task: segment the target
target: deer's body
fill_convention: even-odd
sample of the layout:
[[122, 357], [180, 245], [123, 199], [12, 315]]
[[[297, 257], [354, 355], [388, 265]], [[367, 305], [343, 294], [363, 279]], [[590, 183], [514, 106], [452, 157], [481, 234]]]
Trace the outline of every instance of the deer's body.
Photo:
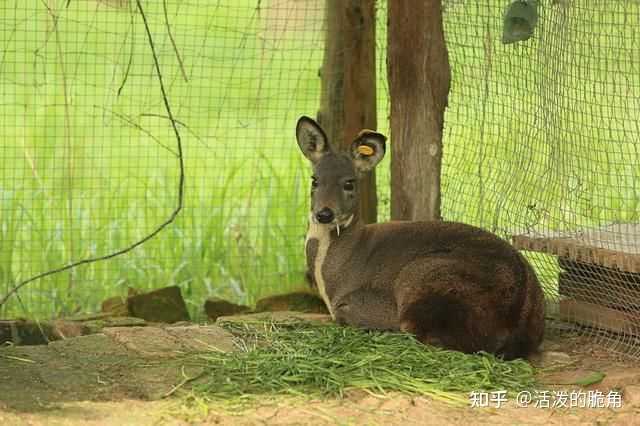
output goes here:
[[[363, 133], [354, 143], [350, 156], [332, 152], [321, 129], [311, 119], [303, 118], [298, 125], [298, 143], [315, 168], [312, 195], [312, 210], [306, 243], [307, 265], [313, 281], [335, 320], [339, 323], [371, 329], [401, 330], [413, 333], [423, 342], [466, 352], [486, 351], [512, 358], [526, 356], [537, 349], [542, 339], [544, 327], [544, 302], [542, 290], [532, 268], [523, 256], [508, 243], [491, 233], [465, 224], [449, 222], [391, 222], [380, 224], [363, 225], [358, 219], [356, 177], [358, 172], [371, 170], [384, 154], [384, 137], [376, 133]], [[363, 144], [370, 148], [358, 151]]]

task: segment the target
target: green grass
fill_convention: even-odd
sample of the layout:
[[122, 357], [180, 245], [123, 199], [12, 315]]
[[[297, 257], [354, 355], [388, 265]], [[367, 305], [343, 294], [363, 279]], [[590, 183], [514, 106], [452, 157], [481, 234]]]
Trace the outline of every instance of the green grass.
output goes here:
[[200, 375], [192, 391], [198, 397], [212, 400], [245, 401], [265, 395], [290, 395], [322, 398], [331, 397], [343, 397], [349, 390], [363, 390], [377, 395], [395, 391], [413, 395], [429, 396], [455, 404], [468, 405], [468, 394], [472, 391], [493, 391], [504, 390], [510, 392], [532, 389], [536, 383], [533, 368], [524, 360], [504, 361], [488, 354], [471, 355], [424, 346], [408, 334], [364, 331], [359, 329], [299, 321], [285, 322], [225, 323], [221, 324], [236, 336], [240, 350], [232, 353], [210, 352], [202, 357], [206, 364], [204, 373]]
[[[197, 314], [208, 294], [251, 304], [261, 296], [302, 286], [308, 167], [296, 148], [292, 131], [299, 114], [315, 115], [319, 101], [318, 69], [322, 60], [322, 11], [309, 9], [313, 3], [282, 4], [278, 10], [253, 0], [167, 2], [171, 27], [188, 80], [184, 78], [166, 30], [161, 2], [144, 2], [174, 115], [180, 122], [187, 176], [184, 209], [176, 222], [151, 242], [120, 258], [88, 265], [34, 282], [0, 311], [0, 316], [51, 316], [96, 309], [103, 298], [125, 293], [129, 286], [144, 290], [174, 284], [182, 288], [192, 313]], [[0, 295], [15, 282], [78, 259], [110, 253], [142, 238], [169, 215], [176, 205], [177, 176], [176, 143], [164, 109], [141, 19], [126, 10], [99, 6], [97, 1], [49, 1], [58, 24], [40, 3], [32, 5], [15, 0], [0, 5], [0, 141]], [[481, 225], [504, 236], [524, 230], [568, 229], [640, 219], [640, 170], [636, 140], [640, 104], [633, 99], [640, 85], [636, 31], [640, 6], [631, 2], [578, 2], [567, 12], [545, 0], [535, 38], [524, 44], [504, 46], [499, 43], [503, 2], [488, 0], [467, 8], [460, 2], [449, 2], [445, 19], [454, 78], [446, 117], [443, 180], [444, 217]], [[387, 134], [388, 97], [385, 75], [385, 2], [380, 3], [378, 31], [379, 129]], [[552, 296], [557, 264], [550, 256], [530, 256]], [[382, 219], [388, 218], [389, 157], [378, 170]]]
[[[193, 313], [198, 313], [207, 294], [252, 304], [259, 296], [302, 286], [303, 263], [301, 246], [306, 218], [306, 187], [301, 186], [306, 169], [291, 137], [298, 113], [312, 113], [317, 103], [317, 76], [274, 76], [273, 82], [265, 81], [275, 68], [269, 64], [269, 47], [261, 46], [257, 36], [264, 28], [253, 1], [233, 2], [231, 7], [168, 3], [172, 27], [190, 81], [183, 81], [167, 36], [159, 4], [146, 5], [173, 112], [181, 124], [187, 177], [184, 210], [176, 222], [154, 240], [121, 258], [89, 265], [33, 283], [21, 295], [22, 305], [17, 300], [5, 307], [4, 315], [55, 315], [94, 308], [104, 296], [125, 292], [128, 286], [145, 289], [174, 284], [181, 286]], [[54, 25], [44, 9], [15, 3], [4, 7], [16, 17], [5, 16], [12, 35], [0, 67], [2, 91], [10, 96], [0, 107], [0, 114], [9, 124], [0, 130], [2, 139], [13, 141], [0, 149], [4, 166], [0, 171], [0, 193], [3, 198], [0, 289], [4, 292], [13, 282], [78, 259], [109, 253], [138, 240], [164, 220], [177, 204], [177, 164], [175, 142], [160, 98], [145, 34], [139, 21], [132, 26], [128, 11], [99, 7], [90, 2], [77, 2], [67, 9], [58, 4], [58, 31], [32, 32], [33, 25]], [[294, 50], [281, 60], [305, 70], [307, 60], [321, 57], [318, 52], [298, 53]], [[315, 32], [296, 42], [271, 35], [279, 50], [314, 43]], [[301, 95], [283, 98], [279, 83], [294, 84]], [[270, 109], [283, 111], [292, 106], [289, 116], [259, 116]], [[119, 97], [116, 90], [126, 81]], [[18, 71], [24, 65], [27, 75]]]

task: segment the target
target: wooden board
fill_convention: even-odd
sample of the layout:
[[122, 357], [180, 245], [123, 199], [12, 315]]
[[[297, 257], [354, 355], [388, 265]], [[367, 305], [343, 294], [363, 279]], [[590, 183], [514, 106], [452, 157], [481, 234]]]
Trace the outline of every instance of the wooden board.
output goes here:
[[617, 269], [590, 263], [580, 262], [566, 257], [560, 256], [558, 259], [558, 266], [569, 273], [588, 277], [606, 281], [611, 281], [617, 284], [622, 282], [631, 284], [640, 288], [640, 273], [621, 271]]
[[560, 316], [562, 320], [592, 327], [609, 330], [615, 332], [640, 336], [640, 315], [636, 313], [628, 313], [608, 308], [595, 304], [579, 301], [572, 299], [565, 299], [560, 301]]
[[[557, 259], [561, 270], [558, 279], [558, 291], [561, 297], [565, 297], [576, 302], [585, 302], [590, 306], [589, 311], [592, 318], [598, 308], [600, 317], [608, 321], [603, 324], [586, 324], [604, 326], [611, 323], [610, 318], [616, 312], [622, 315], [640, 316], [640, 274], [621, 271], [616, 269], [590, 263], [580, 262], [562, 256]], [[578, 311], [584, 314], [584, 309]]]
[[616, 280], [604, 280], [583, 275], [577, 275], [564, 271], [559, 274], [558, 283], [558, 291], [561, 296], [567, 296], [578, 301], [588, 302], [606, 307], [623, 311], [640, 313], [640, 289], [624, 281]]
[[512, 239], [513, 244], [517, 249], [535, 251], [565, 257], [580, 262], [594, 264], [627, 272], [640, 273], [640, 224], [634, 223], [624, 223], [622, 224], [614, 224], [599, 228], [581, 230], [569, 233], [562, 232], [533, 233], [514, 235]]

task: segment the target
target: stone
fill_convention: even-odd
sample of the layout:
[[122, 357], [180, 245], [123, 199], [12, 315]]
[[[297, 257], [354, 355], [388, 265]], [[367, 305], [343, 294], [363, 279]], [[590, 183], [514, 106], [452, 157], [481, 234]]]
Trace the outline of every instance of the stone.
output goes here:
[[229, 352], [234, 350], [233, 336], [225, 330], [215, 325], [202, 326], [193, 325], [186, 327], [128, 327], [104, 328], [103, 333], [125, 348], [136, 353], [140, 356], [147, 358], [172, 358], [200, 352], [215, 351]]
[[85, 321], [83, 324], [89, 331], [91, 333], [98, 333], [102, 331], [102, 329], [109, 327], [122, 327], [141, 326], [145, 326], [147, 322], [143, 319], [134, 317], [107, 317], [105, 318]]
[[133, 295], [127, 298], [127, 303], [128, 309], [132, 316], [144, 319], [146, 321], [151, 322], [174, 323], [180, 321], [189, 321], [190, 317], [179, 287], [175, 286], [170, 286], [142, 294]]
[[298, 320], [325, 323], [331, 321], [331, 316], [323, 314], [307, 313], [285, 311], [279, 311], [275, 312], [269, 312], [255, 313], [231, 316], [219, 317], [216, 321], [216, 323], [224, 327], [224, 324], [233, 323], [263, 323], [266, 321], [275, 321]]
[[15, 345], [40, 345], [49, 343], [52, 333], [52, 329], [50, 324], [44, 322], [40, 322], [23, 320], [2, 320], [0, 323], [0, 344], [7, 343], [11, 343]]
[[188, 325], [190, 326], [170, 327], [166, 327], [165, 331], [180, 341], [182, 346], [191, 353], [214, 351], [230, 352], [235, 350], [234, 338], [232, 334], [217, 325], [208, 325], [204, 326], [196, 325]]
[[126, 299], [120, 296], [116, 296], [104, 300], [101, 305], [101, 311], [115, 316], [125, 317], [130, 315], [128, 305]]
[[116, 327], [114, 328], [104, 328], [102, 332], [123, 347], [143, 357], [150, 358], [172, 358], [180, 355], [182, 349], [178, 340], [166, 332], [163, 328], [155, 327]]
[[567, 353], [554, 351], [544, 351], [540, 353], [533, 355], [529, 358], [533, 365], [539, 368], [545, 368], [555, 366], [566, 365], [571, 363], [572, 359]]
[[81, 336], [86, 335], [91, 333], [91, 331], [86, 325], [81, 322], [72, 321], [64, 320], [54, 320], [50, 322], [52, 327], [51, 332], [51, 340], [56, 340], [67, 339]]
[[305, 291], [298, 291], [290, 293], [265, 297], [257, 302], [255, 312], [291, 311], [308, 313], [329, 314], [324, 301], [318, 295]]
[[45, 345], [51, 342], [59, 340], [82, 336], [90, 333], [90, 331], [84, 324], [74, 321], [59, 319], [61, 320], [46, 321], [16, 320], [0, 321], [0, 344], [9, 342], [15, 345]]
[[213, 297], [206, 300], [204, 305], [204, 309], [207, 316], [211, 321], [215, 321], [219, 317], [223, 316], [227, 316], [245, 313], [249, 312], [250, 308], [246, 306], [242, 305], [235, 304], [220, 298]]
[[70, 316], [63, 319], [70, 321], [85, 322], [93, 320], [97, 320], [111, 317], [111, 314], [102, 312], [96, 313], [83, 313]]

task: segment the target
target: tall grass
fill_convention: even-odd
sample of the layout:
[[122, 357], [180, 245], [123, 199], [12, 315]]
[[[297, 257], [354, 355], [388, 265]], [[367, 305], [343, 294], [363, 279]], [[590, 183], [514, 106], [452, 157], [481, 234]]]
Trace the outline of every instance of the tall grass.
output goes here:
[[[306, 217], [306, 187], [301, 184], [306, 171], [291, 135], [297, 114], [312, 114], [317, 104], [317, 69], [320, 38], [317, 23], [294, 39], [268, 31], [264, 24], [270, 19], [254, 0], [236, 2], [168, 2], [171, 28], [188, 78], [185, 82], [163, 20], [162, 3], [145, 2], [169, 97], [183, 139], [187, 177], [184, 209], [176, 221], [155, 239], [122, 257], [77, 268], [69, 272], [50, 276], [32, 284], [1, 311], [2, 316], [64, 315], [77, 310], [95, 310], [100, 300], [133, 287], [144, 290], [175, 284], [181, 287], [194, 314], [199, 312], [205, 296], [212, 295], [250, 304], [263, 295], [303, 285], [302, 241]], [[49, 2], [52, 10], [15, 1], [3, 6], [0, 21], [8, 29], [0, 64], [0, 86], [4, 95], [0, 113], [7, 123], [0, 128], [0, 139], [10, 142], [1, 148], [0, 191], [2, 198], [0, 261], [0, 290], [2, 294], [18, 280], [80, 259], [114, 252], [143, 237], [168, 216], [177, 203], [177, 164], [175, 144], [153, 70], [148, 45], [137, 14], [95, 2]], [[274, 73], [276, 61], [296, 70], [296, 75]]]

